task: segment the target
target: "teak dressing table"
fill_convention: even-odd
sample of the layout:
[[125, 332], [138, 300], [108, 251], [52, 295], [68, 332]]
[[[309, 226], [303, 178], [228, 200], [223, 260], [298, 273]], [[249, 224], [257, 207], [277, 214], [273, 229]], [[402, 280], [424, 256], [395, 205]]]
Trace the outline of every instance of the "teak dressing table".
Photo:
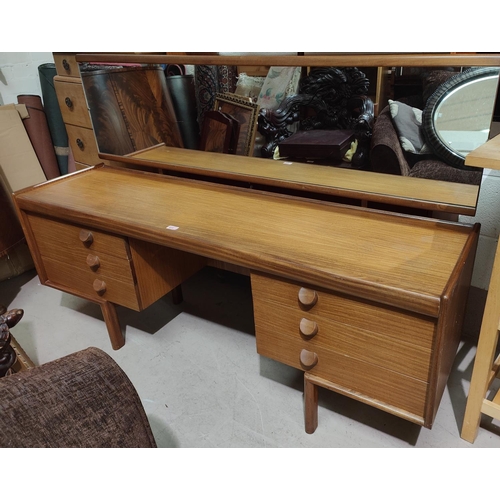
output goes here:
[[[274, 173], [265, 172], [260, 158], [232, 157], [160, 146], [125, 157], [98, 155], [104, 163], [22, 191], [13, 196], [41, 282], [100, 304], [114, 350], [125, 345], [115, 306], [120, 305], [140, 312], [213, 260], [248, 269], [251, 280], [258, 353], [304, 371], [306, 432], [314, 432], [317, 425], [317, 386], [333, 390], [431, 429], [457, 350], [479, 234], [479, 226], [375, 210], [367, 207], [374, 201], [405, 207], [473, 214], [479, 188], [419, 179], [394, 178], [377, 173], [341, 171], [327, 166], [332, 182], [326, 182], [326, 169], [308, 165], [312, 181], [306, 182], [300, 166], [288, 177], [284, 165], [274, 165]], [[360, 207], [275, 192], [272, 187], [344, 197], [359, 202]], [[203, 180], [180, 178], [174, 174], [185, 171], [202, 174]], [[248, 180], [253, 189], [216, 181]], [[78, 56], [75, 60], [110, 60], [108, 55]], [[422, 182], [416, 196], [415, 181]], [[409, 180], [414, 191], [408, 196]]]
[[314, 375], [318, 383], [430, 428], [456, 352], [479, 231], [479, 227], [388, 213], [197, 181], [100, 165], [14, 194], [22, 223], [42, 283], [100, 303], [114, 349], [122, 347], [124, 340], [115, 310], [115, 303], [139, 311], [156, 301], [204, 265], [208, 257], [250, 269], [258, 352]]

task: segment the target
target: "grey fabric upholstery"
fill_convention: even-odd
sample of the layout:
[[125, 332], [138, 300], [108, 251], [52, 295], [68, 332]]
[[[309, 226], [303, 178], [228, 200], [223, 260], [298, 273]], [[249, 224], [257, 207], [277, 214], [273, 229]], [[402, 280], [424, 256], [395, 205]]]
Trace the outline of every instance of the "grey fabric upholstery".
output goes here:
[[373, 130], [370, 155], [370, 164], [373, 171], [398, 175], [424, 178], [477, 185], [481, 183], [482, 173], [481, 169], [471, 170], [462, 170], [450, 166], [433, 155], [413, 155], [403, 151], [395, 128], [392, 122], [389, 106], [385, 106], [377, 118]]
[[[451, 166], [441, 160], [433, 154], [418, 155], [405, 152], [402, 147], [392, 119], [389, 104], [379, 112], [374, 124], [370, 150], [370, 165], [372, 171], [399, 175], [424, 178], [477, 185], [481, 184], [482, 169], [474, 169], [462, 170]], [[423, 91], [421, 95], [410, 96], [399, 100], [410, 106], [423, 109], [427, 100], [438, 87], [456, 73], [446, 70], [434, 70], [422, 76]]]
[[27, 371], [22, 371], [0, 379], [0, 448], [135, 448], [156, 446], [143, 406], [135, 389], [128, 377], [109, 355], [96, 348], [88, 348]]

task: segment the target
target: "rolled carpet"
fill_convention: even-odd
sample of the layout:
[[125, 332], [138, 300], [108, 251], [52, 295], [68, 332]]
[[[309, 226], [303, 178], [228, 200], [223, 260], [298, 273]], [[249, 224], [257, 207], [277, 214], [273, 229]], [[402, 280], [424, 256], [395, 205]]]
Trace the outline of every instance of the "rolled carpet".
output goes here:
[[19, 95], [17, 98], [19, 104], [24, 104], [28, 111], [29, 117], [22, 120], [31, 143], [47, 179], [57, 178], [60, 174], [59, 168], [49, 128], [47, 119], [40, 96], [34, 95]]
[[53, 143], [60, 172], [63, 176], [68, 173], [68, 160], [69, 150], [68, 137], [58, 102], [53, 79], [57, 73], [54, 63], [47, 63], [38, 66], [39, 77], [41, 86], [44, 110], [46, 114], [49, 128]]

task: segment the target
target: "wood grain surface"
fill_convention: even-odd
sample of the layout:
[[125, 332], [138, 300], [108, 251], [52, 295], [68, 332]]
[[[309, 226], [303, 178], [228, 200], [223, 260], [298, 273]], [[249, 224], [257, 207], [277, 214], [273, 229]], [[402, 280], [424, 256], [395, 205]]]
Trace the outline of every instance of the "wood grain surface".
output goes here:
[[475, 226], [384, 213], [218, 185], [111, 167], [101, 167], [83, 171], [16, 194], [14, 198], [22, 210], [33, 210], [84, 225], [162, 245], [230, 263], [373, 300], [432, 316], [438, 315], [442, 295], [469, 238], [479, 229]]
[[387, 175], [382, 173], [360, 171], [336, 167], [306, 164], [298, 162], [274, 161], [268, 159], [227, 155], [175, 148], [160, 145], [125, 157], [103, 154], [101, 158], [125, 164], [148, 166], [167, 170], [207, 176], [219, 179], [226, 179], [314, 193], [351, 198], [357, 200], [393, 204], [397, 206], [409, 207], [468, 215], [475, 215], [479, 186], [426, 179]]
[[471, 166], [479, 166], [477, 167], [500, 170], [500, 136], [499, 134], [467, 155], [465, 160], [465, 164]]

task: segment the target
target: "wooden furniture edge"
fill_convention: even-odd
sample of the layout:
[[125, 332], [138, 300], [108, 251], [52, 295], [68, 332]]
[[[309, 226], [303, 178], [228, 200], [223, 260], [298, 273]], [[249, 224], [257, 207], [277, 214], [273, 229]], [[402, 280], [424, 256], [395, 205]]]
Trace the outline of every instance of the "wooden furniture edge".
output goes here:
[[470, 166], [498, 170], [500, 170], [500, 133], [467, 155], [465, 161], [465, 165]]
[[317, 386], [344, 395], [368, 405], [384, 411], [419, 425], [424, 426], [424, 419], [418, 416], [374, 399], [357, 392], [344, 387], [312, 374], [304, 372], [304, 402], [305, 424], [306, 433], [312, 434], [318, 425], [317, 409], [318, 403]]
[[[403, 309], [434, 317], [438, 317], [441, 297], [407, 290], [402, 294], [400, 288], [365, 281], [357, 278], [347, 279], [343, 276], [332, 275], [328, 276], [311, 266], [307, 267], [282, 261], [278, 259], [271, 260], [267, 257], [250, 255], [242, 251], [236, 252], [231, 248], [220, 247], [212, 242], [207, 243], [187, 240], [175, 233], [170, 233], [167, 246], [191, 253], [197, 254], [210, 259], [214, 259], [275, 276], [307, 283], [309, 282], [323, 288], [357, 296], [380, 303], [399, 307]], [[99, 169], [89, 169], [78, 174], [93, 172], [97, 174], [100, 169], [114, 170], [123, 173], [132, 178], [136, 176], [152, 176], [160, 181], [187, 184], [200, 183], [214, 189], [218, 189], [241, 192], [249, 196], [267, 196], [284, 200], [291, 199], [296, 203], [307, 204], [319, 204], [330, 210], [338, 209], [368, 213], [375, 217], [412, 219], [413, 223], [427, 224], [431, 223], [447, 226], [454, 225], [469, 233], [472, 226], [450, 221], [438, 220], [359, 207], [346, 206], [336, 203], [305, 199], [299, 199], [293, 196], [253, 190], [231, 186], [224, 186], [197, 180], [188, 180], [136, 170], [124, 169], [117, 167], [103, 166]], [[20, 195], [15, 198], [20, 210], [31, 211], [82, 225], [90, 225], [94, 228], [128, 237], [140, 239], [164, 246], [165, 241], [161, 234], [155, 234], [131, 223], [119, 223], [115, 220], [103, 218], [96, 220], [80, 210], [68, 209], [61, 213], [59, 207], [53, 207], [48, 203], [34, 202]]]
[[[99, 153], [100, 158], [114, 165], [126, 168], [127, 166], [146, 167], [171, 172], [178, 172], [201, 176], [207, 179], [222, 179], [248, 183], [252, 185], [268, 186], [286, 189], [295, 190], [299, 192], [326, 195], [366, 202], [382, 203], [397, 206], [464, 215], [474, 216], [476, 212], [476, 205], [462, 205], [438, 201], [399, 196], [395, 194], [385, 193], [380, 190], [376, 191], [361, 190], [354, 187], [329, 186], [322, 184], [307, 184], [303, 182], [280, 178], [267, 177], [255, 174], [249, 167], [248, 173], [240, 173], [204, 167], [187, 159], [182, 163], [169, 159], [161, 161], [139, 158], [140, 154], [163, 146], [159, 145], [126, 156], [122, 156], [104, 153]], [[233, 156], [231, 159], [236, 162], [269, 161], [258, 158]], [[410, 180], [415, 182], [415, 178], [393, 176], [390, 181], [405, 184]], [[352, 170], [350, 174], [362, 176], [368, 172]], [[370, 174], [380, 175], [381, 179], [388, 174], [370, 172]], [[175, 153], [182, 157], [184, 150], [180, 149]], [[463, 184], [464, 189], [470, 190], [472, 186]], [[479, 187], [477, 187], [476, 204], [479, 194]], [[459, 189], [457, 183], [453, 183], [455, 189]], [[306, 165], [310, 168], [314, 168], [314, 165]], [[189, 150], [185, 156], [192, 154]], [[333, 169], [337, 167], [326, 167]]]
[[359, 53], [344, 53], [309, 54], [301, 55], [238, 55], [227, 56], [219, 55], [193, 55], [145, 54], [123, 53], [75, 53], [76, 61], [81, 62], [100, 62], [156, 64], [221, 65], [244, 66], [355, 66], [369, 66], [470, 66], [500, 66], [500, 53], [453, 54], [447, 53]]
[[[434, 372], [430, 375], [430, 385], [432, 389], [429, 393], [425, 413], [425, 422], [434, 422], [438, 407], [438, 403], [441, 399], [449, 377], [459, 344], [469, 289], [468, 285], [471, 280], [480, 232], [480, 223], [474, 223], [472, 237], [468, 239], [464, 247], [441, 298], [441, 309], [437, 327], [436, 344], [433, 349], [433, 360], [430, 365], [434, 367]], [[452, 301], [452, 297], [459, 294], [457, 311], [450, 309], [449, 305]], [[450, 329], [449, 324], [455, 325]]]

